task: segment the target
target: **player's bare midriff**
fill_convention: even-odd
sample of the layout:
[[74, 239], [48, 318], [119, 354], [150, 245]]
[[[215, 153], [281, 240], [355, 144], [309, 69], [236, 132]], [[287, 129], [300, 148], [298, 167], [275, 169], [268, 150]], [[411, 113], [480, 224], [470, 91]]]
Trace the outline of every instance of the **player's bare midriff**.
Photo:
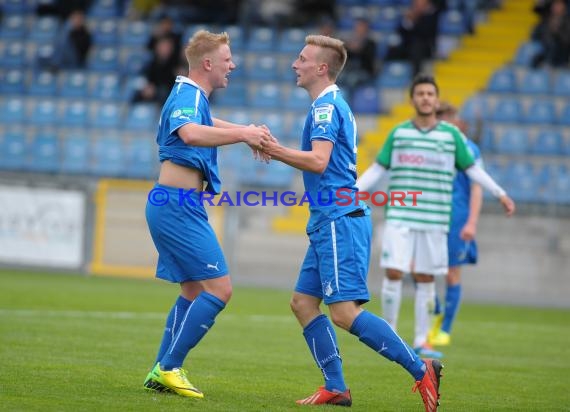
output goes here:
[[168, 160], [162, 161], [158, 183], [168, 186], [186, 189], [195, 189], [198, 191], [203, 191], [203, 175], [199, 170], [178, 165]]

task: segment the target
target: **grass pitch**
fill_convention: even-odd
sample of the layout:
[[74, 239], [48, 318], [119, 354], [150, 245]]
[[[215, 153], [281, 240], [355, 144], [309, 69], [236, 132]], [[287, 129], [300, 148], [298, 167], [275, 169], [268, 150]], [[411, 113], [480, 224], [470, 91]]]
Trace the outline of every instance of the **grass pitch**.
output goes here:
[[[252, 411], [339, 410], [335, 407], [298, 407], [293, 400], [310, 395], [323, 382], [288, 306], [290, 291], [283, 291], [237, 287], [228, 307], [218, 318], [215, 326], [185, 361], [191, 381], [205, 393], [205, 400], [194, 400], [173, 395], [148, 393], [142, 389], [142, 382], [152, 364], [161, 337], [165, 317], [177, 294], [177, 287], [164, 282], [3, 271], [0, 275], [0, 410], [5, 411]], [[445, 349], [441, 411], [549, 411], [570, 410], [569, 380], [570, 370], [570, 310], [464, 304], [454, 330], [452, 346]], [[423, 411], [420, 395], [410, 393], [414, 381], [403, 369], [379, 356], [352, 336], [339, 330], [338, 335], [347, 381], [352, 391], [355, 411]], [[413, 304], [407, 300], [402, 307], [399, 333], [408, 341], [413, 337]], [[373, 300], [365, 306], [370, 312], [379, 313], [379, 301]]]

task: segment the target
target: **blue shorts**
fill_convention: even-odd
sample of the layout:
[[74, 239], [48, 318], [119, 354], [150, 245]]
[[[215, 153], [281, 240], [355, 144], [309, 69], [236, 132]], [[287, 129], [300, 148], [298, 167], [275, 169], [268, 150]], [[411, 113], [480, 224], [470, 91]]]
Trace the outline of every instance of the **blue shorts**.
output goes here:
[[464, 225], [462, 224], [452, 224], [448, 236], [448, 245], [449, 267], [459, 266], [469, 264], [477, 264], [477, 245], [475, 240], [467, 241], [460, 238], [460, 232]]
[[213, 229], [209, 223], [205, 207], [199, 203], [199, 193], [193, 193], [190, 201], [179, 202], [179, 192], [178, 188], [156, 184], [149, 196], [146, 207], [146, 217], [151, 236], [159, 255], [157, 267], [156, 277], [175, 283], [204, 280], [220, 277], [228, 273], [226, 262], [220, 245]]
[[372, 224], [370, 215], [357, 217], [342, 216], [313, 232], [309, 233], [310, 243], [294, 291], [323, 299], [325, 304], [348, 301], [355, 301], [362, 303], [369, 301], [369, 294], [367, 284], [367, 277], [369, 265], [372, 230]]

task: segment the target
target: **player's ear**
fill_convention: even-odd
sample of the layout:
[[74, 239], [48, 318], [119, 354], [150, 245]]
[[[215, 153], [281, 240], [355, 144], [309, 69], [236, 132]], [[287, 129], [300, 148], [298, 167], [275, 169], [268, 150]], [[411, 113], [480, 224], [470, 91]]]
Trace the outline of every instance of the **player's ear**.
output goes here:
[[203, 67], [206, 71], [211, 71], [212, 67], [212, 62], [211, 58], [204, 58], [202, 63]]

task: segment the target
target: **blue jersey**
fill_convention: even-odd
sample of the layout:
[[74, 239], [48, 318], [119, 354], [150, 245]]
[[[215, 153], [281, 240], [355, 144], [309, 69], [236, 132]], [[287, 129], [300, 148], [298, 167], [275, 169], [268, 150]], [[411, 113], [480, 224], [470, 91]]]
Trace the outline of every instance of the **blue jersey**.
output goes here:
[[[312, 140], [328, 140], [334, 144], [328, 166], [322, 174], [304, 171], [303, 176], [305, 189], [311, 198], [310, 205], [310, 216], [306, 231], [310, 233], [337, 218], [359, 208], [355, 203], [355, 198], [357, 135], [357, 130], [354, 117], [347, 103], [336, 85], [331, 85], [324, 90], [313, 103], [304, 125], [301, 147], [304, 151], [312, 151]], [[347, 204], [350, 197], [351, 201], [348, 206], [341, 206], [336, 203], [338, 190], [342, 189], [342, 203]]]
[[[458, 170], [453, 182], [452, 201], [451, 226], [460, 226], [459, 231], [467, 221], [469, 214], [471, 186], [471, 180], [464, 171], [459, 171]], [[466, 142], [469, 150], [475, 160], [475, 164], [476, 164], [483, 168], [479, 147], [472, 141], [467, 138]]]
[[203, 175], [207, 184], [205, 190], [215, 194], [220, 193], [221, 185], [217, 162], [217, 147], [198, 147], [185, 144], [177, 134], [177, 130], [184, 125], [190, 123], [209, 126], [214, 126], [210, 112], [208, 99], [202, 89], [192, 80], [183, 76], [178, 76], [174, 86], [162, 109], [157, 138], [157, 142], [159, 146], [159, 157], [160, 161], [168, 160], [179, 165], [199, 170]]

